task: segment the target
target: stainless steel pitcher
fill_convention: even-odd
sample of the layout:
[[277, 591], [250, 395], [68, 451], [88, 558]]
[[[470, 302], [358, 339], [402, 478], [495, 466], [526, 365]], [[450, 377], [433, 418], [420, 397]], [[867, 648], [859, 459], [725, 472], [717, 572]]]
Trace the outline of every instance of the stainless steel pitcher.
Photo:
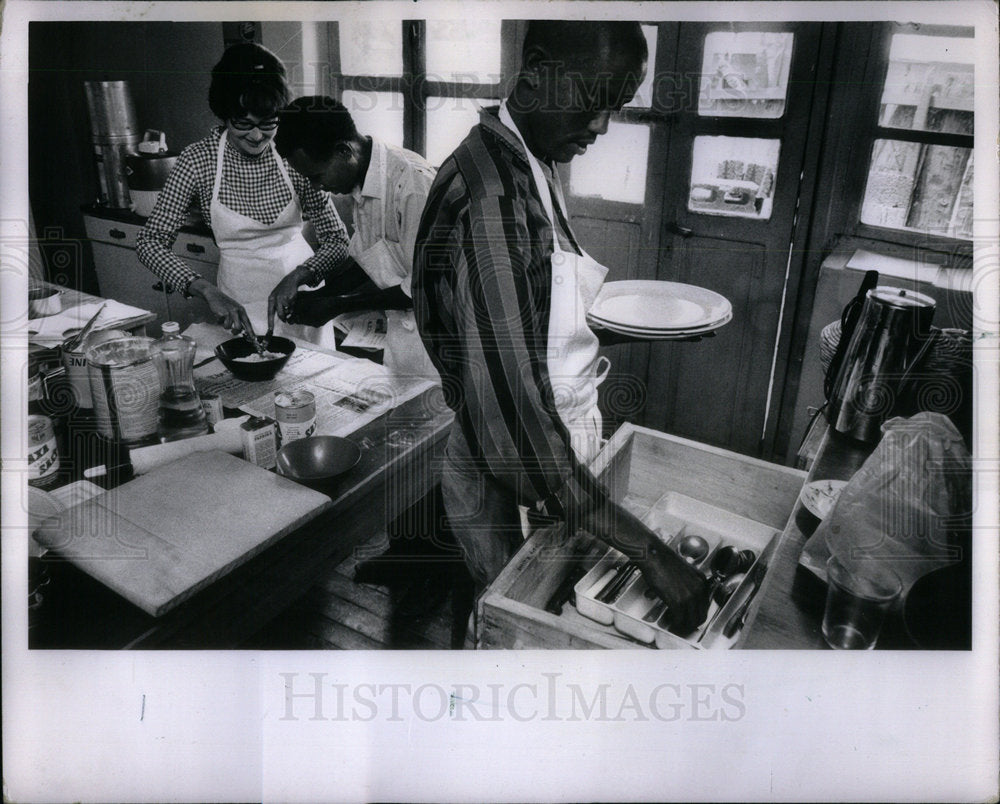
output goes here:
[[927, 348], [936, 301], [925, 294], [897, 287], [879, 286], [869, 291], [837, 376], [829, 404], [828, 419], [836, 431], [864, 442], [878, 442], [881, 424], [898, 411], [906, 411], [910, 404], [900, 393], [902, 382], [914, 369]]

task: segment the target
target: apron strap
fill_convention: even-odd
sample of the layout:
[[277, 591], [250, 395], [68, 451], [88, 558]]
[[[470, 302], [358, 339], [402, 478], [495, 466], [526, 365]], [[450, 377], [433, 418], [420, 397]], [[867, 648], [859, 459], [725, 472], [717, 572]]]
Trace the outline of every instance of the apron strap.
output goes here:
[[225, 139], [227, 135], [226, 129], [223, 129], [219, 138], [217, 152], [217, 161], [215, 177], [212, 192], [211, 203], [217, 203], [219, 199], [219, 194], [223, 170], [224, 149], [226, 144]]
[[372, 139], [372, 150], [378, 149], [378, 160], [379, 168], [382, 180], [382, 191], [380, 211], [381, 213], [381, 240], [386, 241], [386, 209], [387, 183], [386, 148], [380, 143], [376, 143], [374, 136]]
[[499, 114], [499, 120], [514, 133], [524, 148], [537, 191], [548, 215], [553, 234], [553, 251], [559, 251], [556, 215], [562, 224], [568, 239], [580, 255], [585, 254], [570, 226], [566, 204], [558, 174], [554, 167], [551, 168], [552, 182], [548, 181], [537, 158], [530, 152], [523, 137], [510, 115], [506, 100], [501, 103]]
[[[211, 199], [212, 203], [219, 203], [219, 195], [223, 173], [224, 157], [227, 133], [224, 128], [219, 137], [216, 170]], [[297, 201], [297, 195], [289, 174], [278, 152], [273, 140], [270, 143], [270, 149], [279, 171], [291, 193], [293, 203]]]
[[279, 154], [273, 139], [270, 141], [270, 149], [276, 162], [279, 171], [292, 194], [292, 201], [298, 201], [296, 192], [284, 163], [284, 161]]
[[510, 114], [506, 100], [500, 104], [499, 115], [500, 121], [514, 133], [524, 148], [536, 190], [540, 197], [544, 208], [547, 214], [552, 229], [553, 251], [560, 251], [557, 236], [557, 223], [553, 209], [554, 199], [548, 183], [545, 178], [539, 162], [531, 152]]

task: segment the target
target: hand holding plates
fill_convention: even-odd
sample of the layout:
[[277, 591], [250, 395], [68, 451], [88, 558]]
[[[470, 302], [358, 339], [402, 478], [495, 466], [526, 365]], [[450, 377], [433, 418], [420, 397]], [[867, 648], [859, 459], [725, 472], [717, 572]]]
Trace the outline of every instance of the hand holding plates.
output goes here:
[[645, 280], [629, 280], [605, 283], [588, 314], [590, 325], [639, 339], [654, 340], [669, 340], [684, 339], [705, 335], [723, 326], [732, 319], [732, 304], [722, 296], [705, 288], [676, 282]]

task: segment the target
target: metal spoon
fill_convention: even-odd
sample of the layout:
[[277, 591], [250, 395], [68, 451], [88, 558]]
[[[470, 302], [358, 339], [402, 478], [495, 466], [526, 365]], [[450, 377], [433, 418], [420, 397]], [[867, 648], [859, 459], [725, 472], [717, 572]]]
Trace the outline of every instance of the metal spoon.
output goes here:
[[686, 560], [691, 563], [697, 563], [705, 557], [709, 550], [709, 544], [705, 538], [696, 534], [686, 534], [677, 541], [677, 549], [680, 555]]
[[720, 606], [724, 605], [740, 585], [746, 576], [745, 573], [740, 572], [727, 577], [714, 587], [712, 594], [712, 599]]
[[257, 337], [251, 328], [249, 331], [244, 328], [243, 335], [244, 339], [250, 342], [255, 349], [257, 353], [262, 359], [265, 357], [264, 352], [264, 348], [261, 343], [261, 339]]

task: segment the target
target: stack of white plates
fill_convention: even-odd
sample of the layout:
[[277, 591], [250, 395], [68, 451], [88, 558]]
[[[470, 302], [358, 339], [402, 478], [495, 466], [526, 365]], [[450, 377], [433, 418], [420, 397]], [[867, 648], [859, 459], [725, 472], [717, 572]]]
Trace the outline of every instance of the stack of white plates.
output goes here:
[[723, 326], [732, 319], [732, 304], [719, 294], [704, 288], [675, 282], [644, 280], [628, 280], [605, 283], [587, 316], [591, 325], [636, 338], [650, 340], [665, 340], [689, 338], [709, 333]]

